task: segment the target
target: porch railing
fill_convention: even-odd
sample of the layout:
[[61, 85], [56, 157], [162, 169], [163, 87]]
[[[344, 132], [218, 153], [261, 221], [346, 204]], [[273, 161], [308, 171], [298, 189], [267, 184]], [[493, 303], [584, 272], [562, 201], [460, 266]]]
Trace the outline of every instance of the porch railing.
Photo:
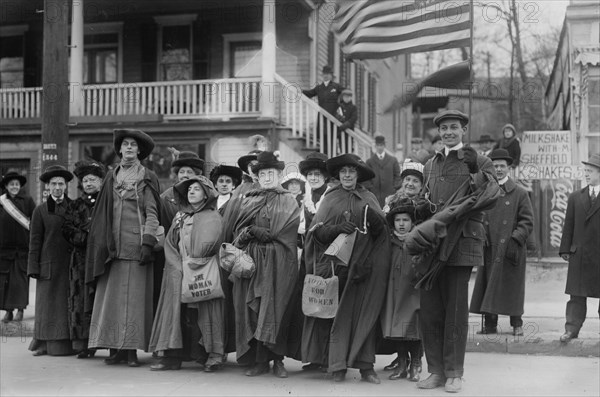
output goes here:
[[282, 103], [280, 107], [280, 122], [291, 129], [293, 137], [304, 138], [306, 147], [312, 147], [330, 157], [345, 153], [353, 153], [366, 160], [371, 156], [374, 143], [373, 138], [357, 128], [340, 130], [341, 122], [323, 109], [314, 101], [302, 94], [298, 86], [288, 82], [280, 76], [276, 74], [276, 81], [280, 84]]
[[[159, 114], [166, 118], [199, 118], [256, 116], [260, 114], [260, 78], [230, 79], [132, 83], [85, 85], [82, 91], [82, 116], [154, 115]], [[34, 88], [8, 89], [0, 89], [0, 117], [4, 119], [14, 119], [41, 116], [41, 103], [42, 87]]]

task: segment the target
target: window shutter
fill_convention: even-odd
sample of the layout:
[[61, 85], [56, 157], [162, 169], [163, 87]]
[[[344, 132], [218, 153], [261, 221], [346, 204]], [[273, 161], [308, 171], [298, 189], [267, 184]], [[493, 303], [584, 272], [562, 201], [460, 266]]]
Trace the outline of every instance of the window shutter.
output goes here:
[[369, 79], [369, 94], [368, 98], [369, 114], [369, 131], [372, 135], [377, 131], [377, 121], [376, 117], [377, 99], [377, 79], [371, 75]]

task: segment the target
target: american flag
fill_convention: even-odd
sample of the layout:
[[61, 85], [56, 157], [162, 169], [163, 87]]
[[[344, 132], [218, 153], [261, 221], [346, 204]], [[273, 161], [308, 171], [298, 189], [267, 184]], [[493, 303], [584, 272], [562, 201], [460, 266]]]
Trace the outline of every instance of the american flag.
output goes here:
[[344, 53], [350, 58], [361, 59], [377, 59], [386, 58], [405, 53], [413, 53], [471, 46], [471, 17], [470, 13], [471, 5], [469, 0], [450, 1], [446, 0], [339, 0], [339, 8], [335, 16], [332, 27]]

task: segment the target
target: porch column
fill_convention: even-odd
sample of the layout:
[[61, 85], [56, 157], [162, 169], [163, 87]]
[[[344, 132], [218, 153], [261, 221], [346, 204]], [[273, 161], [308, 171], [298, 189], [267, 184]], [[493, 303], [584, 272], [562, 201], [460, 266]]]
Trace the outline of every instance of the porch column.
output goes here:
[[83, 116], [83, 104], [84, 100], [83, 95], [83, 66], [84, 44], [84, 15], [83, 10], [84, 4], [84, 0], [72, 0], [72, 13], [71, 36], [70, 61], [70, 74], [69, 78], [70, 86], [70, 103], [69, 112], [70, 116]]
[[276, 0], [263, 0], [263, 27], [262, 50], [262, 73], [261, 96], [261, 104], [262, 116], [266, 118], [275, 118], [275, 82], [276, 60]]

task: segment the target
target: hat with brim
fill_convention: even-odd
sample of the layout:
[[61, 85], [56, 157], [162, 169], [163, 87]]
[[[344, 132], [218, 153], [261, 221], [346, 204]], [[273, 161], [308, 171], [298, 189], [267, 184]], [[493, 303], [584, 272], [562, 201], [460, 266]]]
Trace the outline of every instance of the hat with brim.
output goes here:
[[301, 174], [296, 172], [292, 172], [284, 176], [281, 182], [282, 188], [283, 186], [286, 190], [290, 182], [295, 181], [296, 181], [302, 186], [304, 186], [307, 181], [306, 181], [305, 177]]
[[172, 161], [172, 167], [183, 167], [185, 166], [203, 171], [204, 165], [204, 160], [200, 159], [197, 153], [189, 151], [181, 151], [176, 161]]
[[54, 177], [63, 177], [67, 183], [68, 182], [71, 181], [74, 177], [72, 173], [70, 172], [64, 167], [60, 165], [52, 165], [46, 168], [46, 169], [39, 178], [42, 182], [47, 183]]
[[197, 182], [201, 185], [208, 200], [208, 199], [216, 197], [217, 193], [212, 182], [209, 179], [202, 175], [197, 175], [190, 178], [177, 183], [174, 187], [174, 193], [178, 195], [177, 199], [182, 203], [189, 203], [187, 197], [189, 187], [194, 183]]
[[478, 143], [484, 143], [491, 142], [495, 142], [495, 140], [488, 134], [482, 134], [479, 140], [478, 139]]
[[407, 169], [403, 171], [402, 171], [400, 175], [400, 179], [402, 180], [407, 176], [412, 175], [416, 177], [423, 183], [424, 181], [423, 173], [415, 169]]
[[404, 179], [407, 175], [413, 175], [420, 179], [422, 184], [424, 180], [423, 173], [424, 166], [420, 163], [406, 160], [402, 165], [402, 170], [400, 176], [400, 180]]
[[81, 180], [87, 175], [94, 175], [100, 178], [104, 178], [106, 173], [104, 166], [98, 162], [92, 161], [81, 160], [75, 164], [75, 168], [73, 172], [77, 178]]
[[318, 152], [313, 152], [308, 154], [304, 160], [300, 161], [299, 166], [299, 170], [302, 175], [306, 176], [309, 171], [317, 169], [318, 170], [327, 175], [327, 172], [326, 162], [328, 158], [325, 154]]
[[263, 151], [260, 150], [254, 150], [243, 156], [238, 159], [238, 166], [243, 172], [247, 172], [249, 163], [254, 160], [257, 160], [257, 156]]
[[283, 170], [285, 167], [285, 163], [277, 158], [273, 152], [267, 151], [263, 151], [257, 155], [257, 159], [258, 163], [254, 164], [251, 168], [253, 173], [256, 174], [263, 169], [274, 169]]
[[513, 160], [506, 149], [502, 149], [500, 148], [498, 149], [494, 149], [489, 155], [489, 157], [492, 161], [497, 160], [505, 160], [507, 163], [507, 165], [511, 165], [513, 162]]
[[121, 157], [123, 156], [120, 152], [122, 143], [125, 138], [132, 138], [137, 142], [139, 151], [138, 155], [138, 159], [142, 160], [148, 157], [154, 148], [155, 144], [152, 138], [147, 134], [140, 130], [130, 129], [116, 129], [113, 131], [114, 139], [114, 149], [117, 154]]
[[4, 188], [11, 180], [18, 180], [20, 183], [21, 187], [22, 187], [26, 184], [27, 180], [25, 176], [21, 175], [16, 172], [10, 172], [7, 173], [7, 174], [3, 176], [0, 182], [0, 186]]
[[396, 214], [405, 213], [409, 214], [414, 223], [415, 217], [415, 207], [410, 199], [402, 200], [391, 208], [386, 215], [386, 219], [390, 227], [394, 229], [394, 219]]
[[358, 178], [357, 182], [362, 182], [367, 181], [375, 177], [375, 173], [366, 164], [362, 159], [356, 155], [352, 154], [344, 154], [330, 159], [326, 162], [328, 173], [333, 176], [339, 179], [339, 172], [343, 166], [351, 166], [356, 168], [358, 172]]
[[456, 110], [445, 110], [436, 116], [433, 120], [434, 124], [439, 127], [440, 123], [444, 120], [451, 119], [455, 119], [460, 121], [462, 126], [466, 126], [469, 122], [469, 117], [465, 114], [460, 111]]
[[583, 164], [600, 168], [600, 153], [596, 153], [589, 156], [589, 157], [588, 161], [582, 161]]
[[225, 175], [231, 177], [233, 181], [233, 186], [238, 186], [241, 182], [243, 175], [243, 173], [241, 169], [237, 167], [224, 165], [219, 165], [213, 169], [210, 174], [210, 179], [214, 185], [216, 185], [219, 177]]

